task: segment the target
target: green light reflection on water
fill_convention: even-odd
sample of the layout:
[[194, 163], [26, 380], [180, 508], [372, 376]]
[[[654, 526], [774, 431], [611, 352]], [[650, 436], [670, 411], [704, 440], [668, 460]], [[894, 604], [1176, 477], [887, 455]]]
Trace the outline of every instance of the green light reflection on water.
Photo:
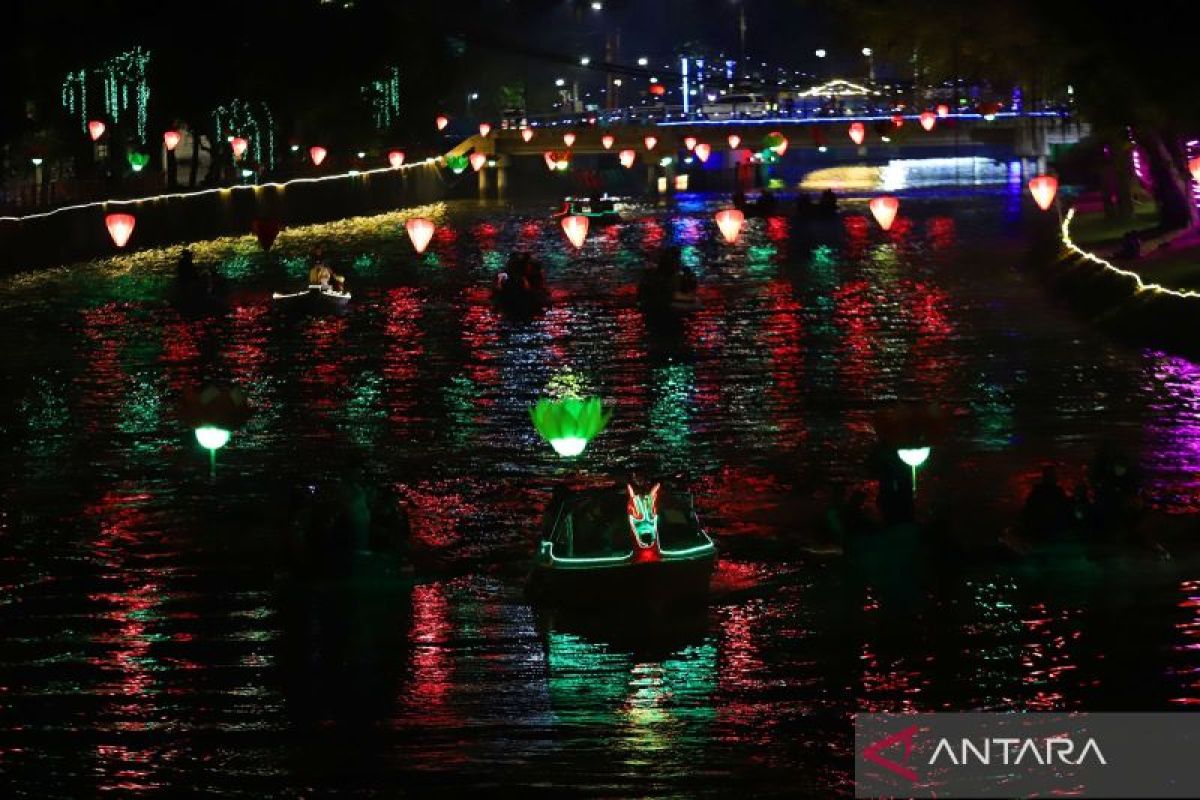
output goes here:
[[692, 365], [676, 364], [652, 370], [652, 389], [653, 399], [649, 413], [650, 431], [643, 448], [656, 455], [664, 471], [675, 472], [685, 467], [691, 462], [690, 423], [692, 415], [692, 401], [695, 391], [695, 371]]
[[387, 420], [387, 413], [382, 401], [383, 393], [383, 381], [377, 372], [365, 371], [351, 385], [349, 398], [345, 406], [345, 419], [343, 425], [349, 439], [362, 449], [370, 449], [382, 433]]

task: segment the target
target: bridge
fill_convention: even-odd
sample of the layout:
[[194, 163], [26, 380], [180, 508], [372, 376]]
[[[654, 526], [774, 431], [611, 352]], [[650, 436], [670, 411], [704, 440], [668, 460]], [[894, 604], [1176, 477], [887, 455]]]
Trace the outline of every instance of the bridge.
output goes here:
[[[1021, 160], [1022, 172], [1042, 172], [1054, 147], [1072, 144], [1089, 135], [1089, 125], [1061, 111], [977, 113], [951, 113], [937, 119], [931, 130], [924, 130], [919, 114], [791, 117], [787, 116], [706, 119], [667, 107], [652, 115], [603, 112], [534, 118], [506, 124], [485, 136], [469, 135], [448, 151], [447, 157], [480, 153], [488, 157], [487, 166], [478, 171], [480, 193], [488, 193], [493, 187], [502, 194], [509, 181], [508, 173], [523, 158], [545, 159], [550, 152], [557, 158], [598, 167], [615, 166], [622, 150], [634, 151], [634, 168], [644, 170], [647, 188], [662, 191], [675, 187], [674, 175], [733, 170], [741, 165], [758, 163], [766, 135], [778, 132], [787, 139], [787, 147], [770, 170], [789, 184], [823, 168], [853, 165], [882, 165], [902, 159], [977, 158], [1006, 162]], [[708, 145], [712, 153], [703, 165], [688, 149], [691, 139]], [[862, 144], [854, 144], [849, 135], [851, 123], [860, 123], [865, 130]], [[563, 137], [569, 133], [575, 135], [569, 146]], [[737, 146], [732, 148], [729, 136], [738, 136]], [[653, 149], [647, 148], [647, 137], [654, 138]]]

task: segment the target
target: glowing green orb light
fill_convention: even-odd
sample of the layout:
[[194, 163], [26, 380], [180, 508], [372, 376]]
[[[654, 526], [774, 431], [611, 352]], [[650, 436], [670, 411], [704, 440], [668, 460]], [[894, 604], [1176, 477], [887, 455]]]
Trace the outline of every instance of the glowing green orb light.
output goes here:
[[917, 470], [928, 458], [932, 449], [928, 446], [923, 447], [907, 448], [899, 448], [896, 453], [902, 462], [911, 467], [913, 482], [913, 492], [915, 497], [917, 484]]
[[206, 425], [195, 429], [194, 433], [198, 443], [209, 451], [210, 459], [210, 477], [215, 477], [215, 459], [216, 451], [227, 444], [231, 435], [229, 430], [214, 426]]

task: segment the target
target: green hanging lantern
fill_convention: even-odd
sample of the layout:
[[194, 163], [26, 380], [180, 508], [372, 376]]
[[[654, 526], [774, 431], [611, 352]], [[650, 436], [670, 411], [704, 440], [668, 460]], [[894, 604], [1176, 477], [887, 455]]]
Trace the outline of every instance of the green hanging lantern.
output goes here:
[[451, 155], [446, 158], [446, 165], [456, 174], [461, 174], [469, 167], [469, 161], [467, 157], [463, 155]]
[[135, 173], [140, 172], [149, 162], [150, 158], [148, 154], [131, 151], [128, 155], [127, 159], [132, 169]]
[[601, 432], [611, 419], [612, 411], [604, 408], [599, 398], [566, 397], [558, 400], [542, 399], [530, 411], [534, 427], [561, 457], [572, 457], [582, 453], [589, 441]]

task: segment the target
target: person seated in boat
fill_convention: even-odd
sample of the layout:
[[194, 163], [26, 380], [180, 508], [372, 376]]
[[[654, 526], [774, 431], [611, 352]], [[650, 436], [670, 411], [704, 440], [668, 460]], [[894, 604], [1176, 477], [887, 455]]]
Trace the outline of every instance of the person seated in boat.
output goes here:
[[310, 269], [308, 278], [310, 286], [319, 286], [323, 290], [331, 290], [339, 292], [344, 291], [345, 281], [344, 276], [334, 273], [325, 263], [315, 263]]
[[698, 285], [696, 275], [690, 268], [685, 266], [680, 269], [676, 297], [690, 298], [694, 298]]
[[831, 189], [825, 189], [822, 193], [819, 202], [817, 206], [817, 210], [820, 216], [827, 217], [835, 216], [837, 212], [837, 197]]
[[184, 248], [181, 252], [179, 259], [176, 266], [176, 277], [180, 284], [191, 284], [197, 282], [201, 276], [195, 265], [193, 252], [188, 248]]
[[756, 209], [759, 215], [766, 216], [774, 214], [777, 207], [777, 202], [774, 193], [768, 189], [764, 189], [761, 193], [756, 204]]
[[814, 215], [815, 208], [811, 198], [808, 194], [802, 192], [797, 197], [796, 201], [795, 216], [799, 219], [806, 220]]
[[1045, 541], [1059, 537], [1072, 527], [1072, 508], [1065, 492], [1058, 483], [1056, 467], [1049, 465], [1043, 468], [1040, 481], [1034, 486], [1027, 497], [1020, 516], [1020, 523], [1023, 534], [1029, 538], [1038, 541]]
[[1101, 446], [1092, 468], [1092, 482], [1095, 492], [1095, 512], [1098, 525], [1104, 533], [1120, 538], [1129, 534], [1137, 528], [1142, 516], [1141, 485], [1141, 475], [1130, 457], [1122, 450], [1109, 442]]

